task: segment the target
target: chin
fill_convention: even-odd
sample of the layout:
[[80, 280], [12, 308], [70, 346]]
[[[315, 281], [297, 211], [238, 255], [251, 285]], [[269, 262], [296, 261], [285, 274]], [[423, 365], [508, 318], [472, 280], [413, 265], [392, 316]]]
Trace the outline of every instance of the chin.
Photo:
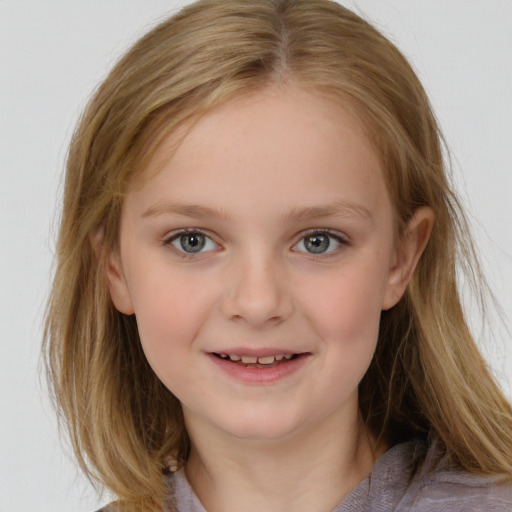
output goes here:
[[288, 439], [301, 430], [301, 426], [295, 421], [283, 418], [278, 418], [265, 415], [264, 417], [251, 415], [250, 417], [246, 418], [242, 421], [238, 417], [236, 422], [224, 426], [223, 430], [229, 435], [241, 441], [254, 442], [276, 442]]

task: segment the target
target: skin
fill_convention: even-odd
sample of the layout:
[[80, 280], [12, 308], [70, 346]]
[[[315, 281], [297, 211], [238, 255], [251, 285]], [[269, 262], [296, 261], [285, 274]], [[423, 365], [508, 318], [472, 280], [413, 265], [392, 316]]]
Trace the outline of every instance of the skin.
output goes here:
[[[381, 310], [391, 308], [401, 297], [429, 236], [433, 221], [431, 209], [421, 207], [410, 222], [408, 234], [397, 246], [393, 238], [393, 213], [377, 155], [357, 118], [347, 109], [289, 85], [237, 98], [211, 112], [194, 125], [176, 149], [176, 133], [162, 143], [145, 173], [150, 178], [129, 190], [122, 210], [119, 251], [110, 256], [107, 270], [112, 300], [121, 313], [136, 315], [144, 352], [155, 373], [181, 401], [193, 451], [185, 469], [188, 478], [207, 511], [329, 511], [368, 474], [376, 458], [387, 447], [373, 446], [360, 421], [357, 389], [375, 351]], [[264, 370], [232, 376], [214, 353], [249, 355], [301, 354], [287, 373], [270, 380]], [[189, 253], [181, 245], [200, 240], [206, 243], [199, 252]], [[311, 252], [313, 246], [327, 242], [330, 246], [323, 252]]]

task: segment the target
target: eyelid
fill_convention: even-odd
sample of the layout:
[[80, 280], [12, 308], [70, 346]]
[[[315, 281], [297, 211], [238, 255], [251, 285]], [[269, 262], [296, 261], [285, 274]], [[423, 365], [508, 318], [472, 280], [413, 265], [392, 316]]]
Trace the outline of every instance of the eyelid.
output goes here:
[[309, 228], [299, 234], [300, 238], [304, 238], [304, 237], [316, 234], [324, 234], [332, 237], [338, 240], [343, 243], [349, 243], [349, 239], [348, 236], [341, 232], [330, 228]]
[[[189, 227], [175, 230], [166, 234], [162, 241], [164, 245], [169, 246], [177, 253], [181, 256], [186, 257], [192, 257], [211, 252], [216, 249], [211, 249], [204, 251], [199, 251], [195, 253], [183, 251], [175, 247], [172, 243], [180, 237], [189, 234], [201, 234], [213, 243], [217, 249], [221, 248], [209, 231], [199, 228], [187, 228]], [[329, 251], [322, 253], [315, 254], [305, 250], [297, 250], [296, 248], [306, 237], [317, 234], [325, 235], [335, 240], [341, 246], [345, 246], [350, 245], [350, 241], [347, 236], [340, 232], [327, 228], [311, 228], [302, 232], [298, 235], [298, 239], [291, 248], [297, 252], [304, 253], [319, 257], [329, 255], [337, 251], [339, 247]]]
[[165, 244], [169, 243], [178, 237], [183, 235], [190, 234], [198, 233], [211, 238], [208, 232], [200, 228], [191, 228], [188, 227], [184, 228], [180, 228], [166, 233], [162, 240]]
[[[164, 237], [162, 241], [164, 245], [168, 246], [174, 250], [178, 255], [185, 257], [195, 257], [199, 256], [203, 254], [209, 253], [220, 248], [220, 245], [215, 241], [213, 236], [207, 231], [200, 228], [182, 228], [173, 231], [169, 233]], [[183, 236], [188, 234], [200, 234], [206, 238], [215, 245], [215, 249], [202, 250], [195, 253], [183, 251], [173, 245], [173, 242]]]
[[350, 241], [347, 236], [340, 232], [327, 228], [312, 228], [304, 231], [300, 233], [300, 237], [298, 241], [293, 245], [292, 249], [296, 252], [304, 253], [312, 256], [319, 257], [331, 255], [331, 254], [336, 252], [340, 248], [336, 246], [336, 248], [323, 253], [313, 253], [306, 250], [296, 250], [295, 248], [301, 243], [309, 236], [316, 235], [325, 235], [333, 239], [341, 246], [346, 246], [350, 245]]

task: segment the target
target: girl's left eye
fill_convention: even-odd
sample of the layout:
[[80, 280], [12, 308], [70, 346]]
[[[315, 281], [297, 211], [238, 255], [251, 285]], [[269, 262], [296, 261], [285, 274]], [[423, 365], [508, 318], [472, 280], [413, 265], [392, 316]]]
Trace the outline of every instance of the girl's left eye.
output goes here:
[[339, 248], [342, 245], [347, 243], [342, 237], [323, 231], [319, 231], [315, 232], [312, 232], [303, 237], [292, 249], [299, 252], [306, 252], [312, 254], [324, 254], [332, 252]]
[[198, 231], [183, 232], [183, 231], [174, 235], [165, 242], [173, 246], [174, 248], [183, 253], [194, 254], [216, 250], [219, 246], [210, 238], [206, 235]]

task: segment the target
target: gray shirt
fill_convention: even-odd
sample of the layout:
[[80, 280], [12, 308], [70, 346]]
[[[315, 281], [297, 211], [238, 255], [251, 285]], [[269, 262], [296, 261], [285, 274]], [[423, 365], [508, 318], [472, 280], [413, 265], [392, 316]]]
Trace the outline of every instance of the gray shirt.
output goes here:
[[[370, 474], [335, 507], [331, 512], [512, 512], [512, 483], [498, 484], [489, 478], [476, 476], [449, 469], [443, 463], [437, 464], [435, 469], [429, 469], [433, 449], [427, 456], [424, 468], [411, 478], [411, 469], [422, 447], [420, 443], [409, 442], [394, 446], [378, 459]], [[181, 470], [170, 477], [170, 484], [173, 489], [175, 506], [168, 509], [169, 512], [207, 512], [188, 483], [185, 473]]]

